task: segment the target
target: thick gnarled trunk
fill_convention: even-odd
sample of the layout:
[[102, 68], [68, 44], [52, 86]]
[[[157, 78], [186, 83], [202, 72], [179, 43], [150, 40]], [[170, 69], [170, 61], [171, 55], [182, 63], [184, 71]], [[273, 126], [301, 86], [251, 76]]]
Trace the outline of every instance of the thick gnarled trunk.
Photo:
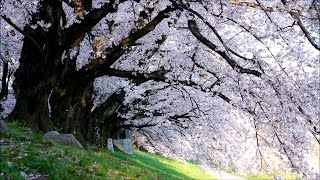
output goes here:
[[92, 100], [93, 86], [93, 82], [89, 82], [85, 83], [84, 82], [80, 83], [74, 80], [61, 80], [64, 81], [60, 83], [54, 88], [50, 97], [51, 113], [51, 118], [54, 125], [58, 130], [64, 133], [72, 133], [81, 138], [89, 139], [87, 132], [90, 127], [90, 112], [93, 105]]
[[24, 28], [25, 37], [23, 43], [20, 59], [19, 58], [20, 65], [15, 74], [15, 80], [13, 86], [16, 98], [16, 104], [14, 109], [8, 118], [21, 122], [34, 129], [37, 129], [45, 131], [52, 129], [52, 124], [49, 118], [48, 105], [48, 98], [50, 93], [56, 82], [58, 66], [61, 62], [61, 58], [64, 48], [63, 46], [64, 42], [63, 32], [60, 23], [60, 19], [63, 14], [62, 5], [60, 1], [51, 0], [41, 1], [41, 7], [38, 13], [35, 14], [31, 23], [36, 23], [40, 17], [45, 23], [50, 23], [49, 30], [39, 26], [33, 29], [31, 25]]
[[[8, 118], [23, 122], [30, 127], [46, 131], [50, 129], [51, 125], [48, 112], [48, 96], [55, 83], [56, 77], [55, 72], [56, 70], [55, 65], [56, 57], [59, 57], [60, 50], [52, 50], [48, 48], [44, 52], [40, 52], [38, 48], [29, 38], [25, 38], [20, 60], [20, 65], [15, 74], [15, 80], [13, 86], [16, 98], [16, 105], [13, 111]], [[37, 41], [38, 45], [44, 46], [47, 45], [47, 33], [39, 28], [35, 30], [31, 28], [25, 28], [26, 31]]]
[[9, 62], [4, 60], [3, 61], [3, 67], [2, 74], [1, 85], [0, 100], [2, 99], [6, 99], [8, 94], [8, 85], [10, 77], [9, 68]]
[[112, 131], [113, 133], [119, 123], [117, 119], [117, 110], [124, 100], [124, 91], [111, 95], [107, 101], [94, 110], [92, 99], [93, 95], [93, 80], [86, 83], [69, 79], [55, 87], [50, 97], [51, 113], [51, 118], [54, 126], [57, 127], [60, 132], [75, 134], [81, 140], [93, 141], [96, 137], [98, 135], [103, 143], [107, 138], [112, 136]]

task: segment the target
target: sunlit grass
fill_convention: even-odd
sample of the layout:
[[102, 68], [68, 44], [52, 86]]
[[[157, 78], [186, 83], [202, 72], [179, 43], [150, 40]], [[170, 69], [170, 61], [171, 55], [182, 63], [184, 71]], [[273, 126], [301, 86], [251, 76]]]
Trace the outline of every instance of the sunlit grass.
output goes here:
[[94, 150], [90, 149], [85, 150], [77, 149], [72, 147], [59, 145], [55, 143], [43, 140], [41, 133], [35, 133], [28, 129], [22, 128], [16, 123], [9, 123], [9, 132], [1, 136], [2, 143], [0, 150], [0, 179], [24, 179], [21, 174], [22, 172], [28, 174], [41, 174], [49, 179], [113, 179], [212, 179], [215, 178], [205, 173], [197, 166], [190, 163], [183, 163], [142, 152], [135, 152], [133, 156], [128, 155], [121, 152], [117, 152], [112, 154], [103, 149]]
[[160, 178], [165, 179], [169, 175], [175, 179], [217, 179], [205, 172], [196, 165], [193, 164], [189, 162], [180, 162], [170, 159], [155, 155], [150, 154], [143, 152], [137, 151], [135, 152], [134, 153], [134, 158], [129, 157], [125, 155], [122, 153], [115, 153], [116, 156], [131, 163], [136, 166], [139, 167], [153, 171], [157, 172], [158, 173]]

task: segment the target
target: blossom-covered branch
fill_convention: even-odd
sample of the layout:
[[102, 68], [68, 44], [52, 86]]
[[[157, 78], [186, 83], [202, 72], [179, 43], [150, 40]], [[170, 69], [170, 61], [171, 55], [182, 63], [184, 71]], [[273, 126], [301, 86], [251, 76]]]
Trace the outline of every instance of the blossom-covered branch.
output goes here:
[[216, 45], [215, 45], [203, 36], [201, 34], [194, 20], [189, 20], [188, 23], [189, 28], [194, 36], [200, 41], [208, 47], [213, 50], [225, 59], [232, 68], [240, 72], [240, 73], [251, 74], [256, 76], [259, 77], [261, 76], [261, 72], [257, 71], [258, 70], [253, 70], [245, 68], [244, 68], [238, 64], [229, 56], [228, 56], [226, 52], [219, 50], [218, 50]]
[[118, 5], [126, 1], [127, 0], [121, 0], [117, 3], [116, 4], [116, 0], [112, 0], [108, 3], [106, 3], [98, 9], [94, 9], [89, 12], [88, 14], [84, 16], [80, 23], [75, 23], [65, 30], [66, 36], [66, 45], [65, 43], [66, 48], [67, 48], [73, 44], [78, 38], [83, 36], [84, 34], [90, 30], [103, 18], [108, 14], [111, 13], [116, 12], [117, 10]]
[[79, 70], [79, 73], [84, 75], [84, 77], [89, 78], [93, 78], [101, 76], [108, 72], [105, 70], [110, 67], [112, 65], [126, 52], [128, 48], [134, 45], [136, 41], [155, 29], [156, 26], [164, 19], [168, 17], [169, 17], [169, 13], [175, 10], [175, 8], [171, 6], [168, 6], [167, 8], [159, 12], [158, 14], [153, 20], [148, 23], [142, 28], [136, 31], [133, 31], [117, 45], [115, 45], [111, 47], [106, 49], [107, 54], [105, 60], [101, 63], [94, 63], [94, 61], [92, 61], [91, 65], [89, 62], [88, 66], [92, 67], [88, 70], [85, 66]]

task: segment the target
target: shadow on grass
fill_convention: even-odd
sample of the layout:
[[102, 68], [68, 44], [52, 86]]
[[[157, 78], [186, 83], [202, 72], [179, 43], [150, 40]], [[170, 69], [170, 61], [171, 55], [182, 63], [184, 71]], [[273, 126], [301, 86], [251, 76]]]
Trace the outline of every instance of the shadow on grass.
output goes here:
[[161, 179], [169, 179], [167, 178], [173, 179], [171, 178], [178, 179], [193, 179], [193, 178], [174, 169], [174, 167], [171, 168], [168, 164], [165, 164], [157, 159], [162, 157], [157, 157], [149, 154], [137, 151], [136, 150], [132, 156], [131, 156], [121, 152], [115, 152], [115, 156], [120, 159], [128, 162], [135, 166], [140, 167], [138, 168], [149, 170], [157, 173]]

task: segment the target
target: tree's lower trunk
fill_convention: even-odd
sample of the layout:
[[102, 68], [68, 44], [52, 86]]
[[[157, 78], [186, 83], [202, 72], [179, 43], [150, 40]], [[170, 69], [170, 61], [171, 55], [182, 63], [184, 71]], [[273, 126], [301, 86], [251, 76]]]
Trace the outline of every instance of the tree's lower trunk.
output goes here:
[[50, 92], [54, 85], [55, 81], [55, 77], [54, 73], [49, 70], [45, 72], [46, 66], [40, 67], [34, 67], [26, 68], [20, 65], [19, 69], [15, 72], [16, 79], [13, 86], [15, 91], [16, 100], [16, 104], [13, 110], [9, 116], [9, 119], [19, 121], [24, 123], [30, 127], [36, 129], [40, 130], [45, 131], [52, 129], [52, 124], [49, 118], [48, 105], [48, 99]]
[[9, 78], [8, 80], [9, 74], [9, 62], [7, 61], [3, 61], [2, 79], [1, 80], [2, 84], [1, 86], [2, 88], [0, 94], [0, 99], [5, 99], [7, 97], [8, 93], [8, 84]]
[[54, 125], [60, 132], [67, 133], [72, 133], [79, 137], [86, 139], [90, 139], [92, 137], [88, 133], [92, 127], [90, 120], [91, 109], [93, 106], [92, 100], [93, 88], [93, 81], [84, 83], [85, 82], [78, 82], [74, 80], [66, 79], [60, 81], [56, 87], [54, 88], [50, 97], [51, 118]]
[[89, 82], [85, 84], [82, 82], [70, 80], [66, 80], [64, 83], [60, 83], [53, 91], [50, 97], [51, 113], [51, 118], [54, 125], [60, 132], [67, 133], [72, 133], [76, 135], [81, 140], [86, 140], [92, 142], [98, 136], [103, 143], [107, 138], [112, 136], [111, 133], [117, 126], [117, 119], [116, 113], [118, 108], [122, 103], [124, 99], [124, 92], [116, 93], [109, 97], [107, 101], [94, 110], [92, 99], [93, 95], [93, 81]]
[[78, 76], [74, 66], [74, 61], [71, 60], [63, 65], [53, 63], [58, 61], [56, 58], [60, 58], [62, 53], [61, 50], [53, 49], [47, 49], [47, 55], [43, 56], [32, 48], [32, 44], [28, 44], [28, 40], [25, 40], [19, 67], [15, 74], [16, 79], [14, 83], [14, 87], [16, 98], [16, 106], [8, 118], [20, 121], [32, 128], [44, 131], [55, 129], [62, 133], [73, 133], [81, 141], [85, 140], [92, 141], [98, 133], [102, 140], [112, 136], [113, 129], [117, 127], [117, 123], [116, 112], [118, 107], [122, 104], [124, 97], [124, 93], [116, 94], [110, 97], [110, 99], [99, 108], [93, 111], [93, 104], [92, 100], [93, 94], [93, 85], [94, 79], [82, 79]]
[[22, 122], [29, 127], [41, 130], [45, 132], [50, 130], [51, 128], [52, 130], [52, 124], [49, 118], [48, 113], [48, 109], [47, 98], [49, 94], [47, 91], [40, 92], [35, 90], [29, 89], [30, 95], [28, 92], [27, 94], [18, 96], [16, 100], [16, 105], [13, 111], [8, 118], [13, 119]]
[[[34, 29], [26, 26], [25, 31], [35, 39], [31, 40], [25, 36], [20, 59], [20, 65], [15, 74], [15, 80], [13, 86], [16, 99], [16, 104], [8, 119], [22, 122], [31, 128], [46, 131], [52, 129], [52, 124], [49, 118], [48, 105], [48, 98], [50, 93], [56, 82], [56, 76], [57, 67], [61, 57], [62, 52], [62, 48], [58, 46], [52, 47], [52, 37], [47, 32], [40, 28]], [[44, 47], [43, 51], [39, 49], [39, 46]], [[36, 45], [34, 41], [38, 43]]]
[[[47, 66], [43, 65], [43, 68], [38, 66], [33, 67], [28, 63], [25, 65], [21, 65], [18, 69], [15, 74], [16, 79], [13, 86], [15, 91], [16, 100], [16, 104], [13, 110], [9, 116], [9, 120], [10, 119], [22, 122], [30, 127], [34, 129], [38, 129], [43, 131], [47, 131], [53, 128], [49, 118], [48, 107], [48, 99], [50, 92], [54, 85], [55, 81], [55, 76], [53, 72], [49, 70], [45, 70]], [[26, 65], [29, 66], [27, 69]]]

